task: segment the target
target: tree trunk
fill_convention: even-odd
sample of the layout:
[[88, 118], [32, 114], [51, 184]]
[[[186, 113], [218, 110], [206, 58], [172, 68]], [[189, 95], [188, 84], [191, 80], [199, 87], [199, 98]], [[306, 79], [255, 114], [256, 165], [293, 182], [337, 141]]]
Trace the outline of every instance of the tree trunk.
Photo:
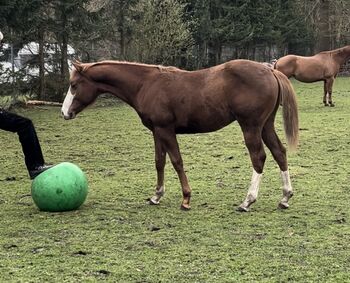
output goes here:
[[[119, 25], [120, 43], [120, 50], [121, 54], [120, 55], [122, 60], [125, 60], [126, 56], [125, 55], [125, 23], [124, 25], [125, 19], [124, 12], [124, 8], [123, 6], [121, 10], [120, 8], [119, 17]], [[124, 6], [125, 6], [123, 2], [122, 4]]]
[[45, 91], [45, 65], [44, 46], [44, 30], [41, 28], [40, 28], [38, 36], [39, 52], [38, 50], [39, 68], [39, 90], [38, 97], [42, 100], [46, 100], [47, 98]]
[[62, 9], [61, 18], [62, 23], [61, 40], [61, 69], [60, 76], [61, 74], [61, 88], [60, 93], [62, 94], [62, 98], [64, 97], [65, 93], [65, 91], [68, 87], [69, 72], [68, 61], [68, 35], [66, 31], [65, 32], [65, 27], [67, 23], [67, 17], [66, 17], [64, 9]]
[[319, 13], [320, 17], [319, 24], [319, 41], [317, 51], [324, 51], [329, 50], [331, 49], [330, 30], [329, 21], [330, 23], [330, 0], [321, 0], [320, 3], [320, 8]]

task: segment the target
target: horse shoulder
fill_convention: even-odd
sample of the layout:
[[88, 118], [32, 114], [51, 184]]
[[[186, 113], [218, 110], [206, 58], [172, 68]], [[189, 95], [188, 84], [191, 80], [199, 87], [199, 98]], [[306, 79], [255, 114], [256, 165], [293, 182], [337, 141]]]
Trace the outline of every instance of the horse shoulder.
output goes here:
[[175, 119], [173, 108], [175, 97], [179, 92], [180, 85], [185, 83], [176, 75], [176, 71], [175, 74], [169, 73], [160, 73], [151, 77], [149, 77], [140, 90], [138, 94], [138, 107], [135, 108], [144, 125], [150, 129], [156, 126], [161, 127], [173, 123]]
[[319, 64], [323, 69], [323, 77], [328, 78], [334, 77], [339, 72], [340, 68], [340, 67], [339, 63], [335, 60], [334, 59], [331, 52], [322, 52], [312, 56], [317, 60], [317, 64]]

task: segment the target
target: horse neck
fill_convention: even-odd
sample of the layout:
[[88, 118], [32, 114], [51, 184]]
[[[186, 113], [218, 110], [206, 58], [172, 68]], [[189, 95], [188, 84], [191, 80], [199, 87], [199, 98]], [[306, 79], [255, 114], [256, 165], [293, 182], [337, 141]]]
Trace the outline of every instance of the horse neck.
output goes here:
[[135, 108], [136, 107], [137, 95], [143, 84], [147, 79], [150, 73], [156, 71], [156, 68], [151, 66], [124, 63], [114, 64], [110, 64], [102, 65], [91, 68], [91, 72], [94, 68], [93, 78], [100, 83], [101, 92], [107, 92], [119, 98], [131, 106]]
[[350, 45], [346, 46], [337, 50], [336, 51], [333, 55], [337, 62], [341, 65], [343, 64], [350, 59]]

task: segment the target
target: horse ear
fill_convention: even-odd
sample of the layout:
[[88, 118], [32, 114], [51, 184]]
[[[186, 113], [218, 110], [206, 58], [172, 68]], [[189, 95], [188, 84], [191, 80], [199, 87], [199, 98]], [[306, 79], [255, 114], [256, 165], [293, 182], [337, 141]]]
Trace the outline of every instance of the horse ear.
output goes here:
[[83, 71], [83, 67], [81, 62], [77, 60], [74, 60], [72, 63], [72, 64], [74, 67], [79, 73]]

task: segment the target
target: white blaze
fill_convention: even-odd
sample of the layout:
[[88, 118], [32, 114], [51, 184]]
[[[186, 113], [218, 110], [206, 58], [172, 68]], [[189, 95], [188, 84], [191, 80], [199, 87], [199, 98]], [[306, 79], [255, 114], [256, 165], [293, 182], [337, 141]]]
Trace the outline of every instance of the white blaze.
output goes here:
[[61, 111], [64, 116], [67, 117], [69, 116], [68, 113], [70, 107], [72, 103], [74, 97], [72, 93], [71, 92], [71, 88], [69, 87], [68, 91], [62, 106]]
[[3, 38], [3, 35], [0, 30], [0, 42], [1, 42]]

